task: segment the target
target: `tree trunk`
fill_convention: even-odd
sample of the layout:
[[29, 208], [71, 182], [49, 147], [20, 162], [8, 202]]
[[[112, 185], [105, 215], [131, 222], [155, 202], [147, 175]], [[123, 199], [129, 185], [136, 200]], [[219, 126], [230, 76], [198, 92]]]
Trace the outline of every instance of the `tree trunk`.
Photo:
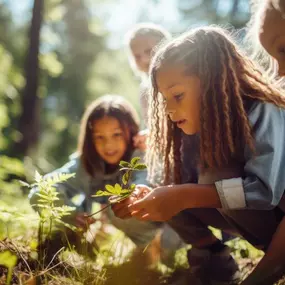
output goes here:
[[26, 84], [23, 90], [21, 101], [22, 112], [19, 118], [18, 130], [21, 134], [21, 138], [15, 145], [13, 151], [14, 156], [21, 158], [28, 154], [31, 147], [35, 146], [38, 140], [39, 128], [39, 98], [37, 95], [39, 76], [39, 56], [40, 36], [40, 32], [43, 19], [44, 0], [34, 0], [32, 19], [29, 35], [30, 40], [25, 64], [25, 72]]

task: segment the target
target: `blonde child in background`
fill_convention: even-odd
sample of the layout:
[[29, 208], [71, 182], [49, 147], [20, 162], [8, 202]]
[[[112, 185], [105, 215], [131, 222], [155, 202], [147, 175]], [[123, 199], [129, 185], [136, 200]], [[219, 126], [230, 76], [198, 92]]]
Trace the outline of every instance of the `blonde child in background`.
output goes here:
[[148, 109], [148, 98], [149, 94], [148, 85], [148, 75], [150, 63], [151, 59], [155, 52], [155, 50], [159, 45], [168, 40], [171, 39], [171, 34], [161, 26], [151, 23], [142, 23], [137, 25], [127, 33], [126, 39], [127, 43], [129, 61], [133, 71], [141, 80], [140, 85], [140, 89], [139, 94], [140, 104], [143, 120], [143, 124], [142, 125], [144, 129], [134, 139], [134, 144], [142, 150], [146, 150], [146, 140], [148, 132], [146, 128], [147, 127]]

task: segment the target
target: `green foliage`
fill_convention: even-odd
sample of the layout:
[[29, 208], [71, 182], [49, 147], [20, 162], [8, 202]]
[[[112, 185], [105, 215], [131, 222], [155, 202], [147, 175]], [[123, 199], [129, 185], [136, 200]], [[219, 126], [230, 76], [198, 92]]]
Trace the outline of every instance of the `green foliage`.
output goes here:
[[7, 223], [12, 221], [16, 218], [22, 218], [24, 215], [20, 212], [19, 211], [16, 207], [12, 207], [9, 205], [8, 205], [2, 201], [0, 203], [0, 220], [3, 222]]
[[16, 181], [10, 179], [11, 174], [12, 176], [22, 177], [24, 174], [24, 169], [23, 164], [20, 160], [3, 155], [0, 155], [0, 194], [2, 194], [6, 193], [10, 195], [15, 195], [20, 193], [18, 193], [19, 189], [19, 186]]
[[123, 199], [131, 195], [132, 193], [135, 189], [136, 185], [134, 184], [130, 184], [131, 175], [133, 171], [139, 171], [144, 170], [147, 168], [145, 164], [141, 163], [139, 163], [140, 159], [140, 157], [135, 157], [130, 161], [132, 162], [121, 161], [119, 165], [121, 166], [120, 171], [124, 171], [125, 172], [122, 177], [122, 183], [121, 185], [117, 183], [113, 186], [111, 185], [107, 185], [105, 186], [105, 190], [98, 190], [95, 196], [94, 194], [93, 197], [108, 196], [115, 196], [114, 200], [111, 201], [115, 202], [119, 201], [117, 200]]
[[17, 260], [17, 256], [13, 254], [9, 251], [5, 251], [0, 253], [0, 265], [1, 265], [5, 266], [8, 270], [8, 272], [6, 284], [8, 284], [9, 285], [11, 283], [12, 275], [12, 271], [15, 266], [16, 266]]
[[22, 182], [25, 186], [32, 187], [38, 187], [39, 191], [35, 194], [39, 197], [35, 206], [39, 208], [40, 223], [48, 223], [48, 228], [51, 228], [51, 224], [54, 222], [67, 226], [67, 224], [62, 221], [62, 218], [71, 214], [71, 213], [75, 208], [64, 205], [60, 206], [56, 205], [59, 200], [58, 196], [60, 195], [54, 186], [59, 183], [64, 182], [76, 174], [67, 174], [57, 173], [48, 177], [44, 177], [36, 171], [35, 176], [35, 181], [37, 182], [30, 185]]
[[[38, 213], [39, 213], [38, 240], [38, 244], [42, 245], [46, 237], [50, 237], [52, 230], [54, 226], [63, 226], [75, 230], [75, 227], [61, 220], [65, 217], [70, 215], [76, 208], [64, 205], [57, 205], [57, 203], [60, 199], [58, 198], [59, 194], [54, 186], [59, 183], [64, 182], [76, 174], [66, 174], [58, 173], [45, 177], [44, 177], [36, 171], [35, 174], [35, 183], [32, 184], [28, 184], [24, 182], [20, 182], [25, 186], [30, 188], [37, 187], [38, 191], [36, 194], [39, 198], [34, 206], [35, 206], [39, 209]], [[40, 246], [39, 249], [39, 263], [43, 262], [44, 258], [44, 249]]]

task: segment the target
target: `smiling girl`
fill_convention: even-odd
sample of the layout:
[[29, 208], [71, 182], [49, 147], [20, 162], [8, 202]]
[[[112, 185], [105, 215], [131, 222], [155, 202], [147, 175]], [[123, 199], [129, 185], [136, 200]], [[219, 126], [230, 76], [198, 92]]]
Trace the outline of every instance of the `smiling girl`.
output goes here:
[[[88, 229], [89, 224], [96, 221], [93, 219], [86, 220], [86, 214], [90, 214], [92, 209], [92, 203], [95, 202], [102, 204], [108, 204], [107, 197], [90, 197], [100, 190], [104, 189], [106, 184], [110, 184], [121, 183], [121, 172], [119, 172], [119, 164], [121, 160], [130, 161], [132, 157], [142, 157], [143, 154], [134, 148], [133, 141], [133, 137], [138, 133], [139, 127], [138, 115], [132, 106], [123, 97], [114, 95], [106, 95], [96, 100], [88, 107], [83, 116], [81, 124], [78, 147], [78, 153], [72, 156], [70, 161], [62, 167], [50, 174], [61, 173], [75, 173], [75, 177], [63, 183], [58, 184], [56, 188], [59, 193], [60, 201], [57, 203], [72, 206], [76, 208], [75, 214], [71, 218], [70, 223], [85, 231]], [[143, 253], [146, 247], [161, 230], [162, 223], [146, 222], [142, 222], [135, 219], [123, 220], [115, 217], [111, 209], [108, 207], [107, 213], [110, 223], [125, 233], [137, 246], [137, 252]], [[54, 255], [60, 248], [69, 244], [73, 245], [78, 252], [87, 254], [91, 257], [95, 257], [94, 249], [91, 244], [82, 244], [81, 236], [73, 232], [67, 231], [67, 240], [62, 232], [56, 232], [52, 241], [49, 241], [49, 246], [46, 257], [47, 265]], [[133, 173], [131, 182], [137, 184], [146, 184], [147, 171], [141, 171]], [[176, 251], [178, 245], [170, 241], [163, 245], [162, 253], [166, 252], [169, 254]], [[38, 188], [33, 188], [30, 194], [31, 204], [36, 205], [37, 201], [40, 197], [36, 195]], [[146, 250], [146, 255], [150, 255], [150, 259], [154, 258], [152, 257], [151, 246]]]

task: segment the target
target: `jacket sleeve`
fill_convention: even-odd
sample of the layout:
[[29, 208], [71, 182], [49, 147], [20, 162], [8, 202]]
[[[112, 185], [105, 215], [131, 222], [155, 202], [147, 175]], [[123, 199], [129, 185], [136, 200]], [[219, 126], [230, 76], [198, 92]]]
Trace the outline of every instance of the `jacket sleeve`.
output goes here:
[[273, 208], [278, 205], [283, 195], [285, 187], [285, 150], [284, 146], [285, 140], [285, 110], [269, 103], [259, 103], [250, 111], [249, 116], [255, 140], [256, 153], [252, 154], [247, 147], [245, 153], [246, 162], [244, 168], [244, 176], [238, 178], [228, 179], [216, 182], [216, 187], [218, 191], [223, 207], [229, 209], [240, 209], [244, 208], [262, 210], [268, 210]]
[[[64, 173], [68, 174], [75, 173], [75, 177], [73, 177], [64, 182], [56, 184], [55, 187], [58, 193], [59, 193], [58, 197], [57, 206], [66, 205], [71, 206], [76, 208], [76, 211], [82, 212], [85, 211], [85, 201], [87, 196], [89, 192], [87, 180], [89, 179], [84, 179], [80, 170], [80, 163], [79, 158], [74, 158], [62, 167], [46, 175], [45, 177], [51, 176], [55, 174]], [[38, 211], [37, 203], [40, 198], [37, 194], [39, 191], [38, 187], [35, 187], [30, 191], [29, 196], [30, 202], [34, 209]]]

